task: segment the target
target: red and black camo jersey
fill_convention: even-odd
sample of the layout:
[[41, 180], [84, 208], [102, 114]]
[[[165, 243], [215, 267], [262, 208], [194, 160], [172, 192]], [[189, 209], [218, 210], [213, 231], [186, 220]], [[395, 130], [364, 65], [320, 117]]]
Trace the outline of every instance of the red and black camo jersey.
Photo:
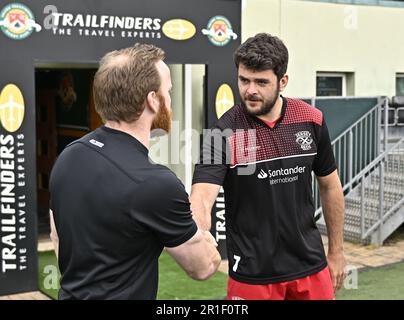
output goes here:
[[223, 186], [225, 191], [226, 221], [226, 241], [229, 263], [229, 275], [236, 280], [247, 283], [258, 284], [277, 283], [301, 278], [321, 271], [327, 264], [321, 237], [314, 220], [314, 202], [312, 192], [312, 171], [318, 176], [325, 176], [337, 169], [327, 128], [321, 111], [299, 100], [282, 97], [283, 101], [281, 117], [272, 129], [260, 119], [247, 113], [243, 105], [236, 105], [220, 118], [210, 134], [204, 138], [200, 163], [196, 165], [193, 183], [211, 183]]

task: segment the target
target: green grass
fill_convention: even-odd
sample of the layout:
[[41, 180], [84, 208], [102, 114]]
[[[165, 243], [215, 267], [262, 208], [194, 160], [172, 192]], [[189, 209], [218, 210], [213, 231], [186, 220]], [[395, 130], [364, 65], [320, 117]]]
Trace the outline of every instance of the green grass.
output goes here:
[[[207, 281], [196, 281], [189, 278], [167, 253], [163, 252], [159, 261], [159, 288], [157, 298], [161, 300], [206, 300], [223, 299], [226, 294], [227, 275], [218, 272]], [[400, 300], [404, 299], [404, 262], [378, 268], [371, 268], [358, 273], [357, 282], [357, 289], [341, 289], [336, 296], [337, 300], [363, 300], [367, 299], [382, 300]], [[53, 252], [44, 252], [39, 254], [39, 284], [40, 290], [56, 300], [58, 289], [45, 289], [45, 285], [55, 286], [50, 269], [46, 270], [45, 266], [56, 266], [56, 259]], [[353, 280], [348, 282], [354, 284]], [[49, 271], [46, 275], [44, 271]]]
[[39, 290], [54, 299], [58, 299], [59, 284], [60, 274], [57, 266], [57, 262], [56, 257], [53, 251], [48, 251], [44, 252], [38, 252], [39, 262], [39, 271], [38, 284]]
[[336, 298], [338, 300], [404, 300], [404, 262], [394, 264], [377, 268], [371, 268], [358, 273], [357, 282], [357, 289], [342, 289], [337, 293]]
[[[157, 299], [164, 300], [194, 300], [199, 300], [222, 299], [226, 296], [227, 276], [219, 271], [207, 281], [196, 281], [189, 278], [185, 273], [166, 252], [163, 252], [159, 260], [159, 286]], [[53, 289], [48, 287], [56, 287], [50, 271], [55, 269], [57, 262], [53, 251], [39, 253], [39, 287], [42, 292], [56, 300], [58, 293], [58, 289]], [[57, 284], [59, 279], [58, 277]]]
[[159, 287], [157, 299], [180, 300], [201, 300], [224, 299], [226, 295], [227, 280], [227, 276], [221, 272], [218, 272], [206, 281], [195, 281], [188, 277], [185, 273], [166, 252], [165, 252], [160, 256], [159, 265]]

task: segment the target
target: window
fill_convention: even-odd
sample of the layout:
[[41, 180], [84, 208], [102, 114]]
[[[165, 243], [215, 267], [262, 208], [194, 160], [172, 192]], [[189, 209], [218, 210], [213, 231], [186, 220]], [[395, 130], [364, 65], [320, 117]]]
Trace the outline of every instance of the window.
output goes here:
[[396, 96], [404, 96], [404, 73], [398, 73], [396, 76]]
[[324, 73], [318, 72], [316, 79], [316, 96], [346, 96], [346, 75], [343, 73]]

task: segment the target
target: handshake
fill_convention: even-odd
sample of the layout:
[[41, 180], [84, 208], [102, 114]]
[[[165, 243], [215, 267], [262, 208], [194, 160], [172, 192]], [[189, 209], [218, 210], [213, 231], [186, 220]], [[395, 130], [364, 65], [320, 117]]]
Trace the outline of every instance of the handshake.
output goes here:
[[218, 246], [218, 245], [214, 237], [211, 233], [210, 231], [204, 231], [202, 232], [205, 238], [208, 242], [212, 244], [216, 247]]

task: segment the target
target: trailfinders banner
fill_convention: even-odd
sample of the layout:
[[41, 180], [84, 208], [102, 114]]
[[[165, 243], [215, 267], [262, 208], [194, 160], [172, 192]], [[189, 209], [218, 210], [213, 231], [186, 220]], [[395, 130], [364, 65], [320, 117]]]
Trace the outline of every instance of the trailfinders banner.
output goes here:
[[[37, 183], [36, 168], [35, 67], [42, 64], [80, 64], [97, 63], [106, 52], [130, 46], [137, 42], [153, 43], [166, 51], [166, 63], [207, 65], [205, 85], [205, 128], [209, 128], [220, 116], [234, 104], [234, 93], [237, 88], [236, 70], [233, 61], [233, 53], [240, 43], [241, 33], [241, 0], [211, 0], [207, 1], [191, 0], [119, 0], [114, 2], [103, 0], [4, 1], [0, 0], [0, 170], [1, 185], [0, 224], [0, 295], [37, 289], [38, 274], [37, 247]], [[213, 211], [212, 233], [218, 241], [221, 254], [225, 258], [224, 206], [220, 203], [217, 207], [219, 219]]]

